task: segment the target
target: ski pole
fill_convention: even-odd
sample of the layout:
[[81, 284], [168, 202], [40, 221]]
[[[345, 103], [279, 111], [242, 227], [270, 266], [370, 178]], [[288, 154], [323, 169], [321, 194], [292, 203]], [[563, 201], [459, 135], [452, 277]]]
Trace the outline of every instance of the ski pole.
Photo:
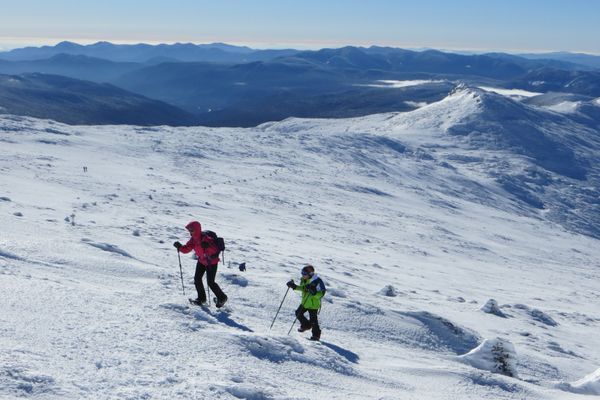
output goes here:
[[297, 319], [297, 317], [296, 317], [293, 322], [287, 334], [288, 335], [290, 334]]
[[183, 279], [182, 267], [181, 262], [179, 249], [177, 249], [179, 264], [181, 279], [183, 295], [185, 295], [185, 291]]
[[276, 319], [278, 315], [286, 297], [289, 291], [290, 287], [288, 287], [283, 298], [279, 307], [277, 311], [270, 327], [269, 330], [271, 330], [272, 326], [273, 326]]

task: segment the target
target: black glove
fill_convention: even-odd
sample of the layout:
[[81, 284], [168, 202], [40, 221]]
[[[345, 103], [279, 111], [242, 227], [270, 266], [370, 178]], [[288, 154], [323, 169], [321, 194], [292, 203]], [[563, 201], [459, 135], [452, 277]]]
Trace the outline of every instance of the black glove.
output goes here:
[[316, 295], [317, 291], [316, 285], [311, 285], [313, 284], [309, 285], [308, 286], [308, 290], [311, 295]]
[[178, 241], [177, 241], [173, 243], [173, 246], [179, 250], [182, 246], [182, 244]]
[[290, 288], [294, 290], [298, 287], [297, 286], [294, 282], [295, 281], [291, 280], [289, 281], [288, 281], [286, 285]]

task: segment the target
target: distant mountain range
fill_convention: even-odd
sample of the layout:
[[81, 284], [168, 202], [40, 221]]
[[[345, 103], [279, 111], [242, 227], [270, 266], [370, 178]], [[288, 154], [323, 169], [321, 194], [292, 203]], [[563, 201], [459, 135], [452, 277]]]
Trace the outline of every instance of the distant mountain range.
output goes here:
[[597, 69], [600, 68], [600, 56], [580, 53], [560, 52], [554, 52], [550, 53], [533, 53], [519, 54], [520, 57], [536, 60], [543, 59], [549, 59], [561, 61], [583, 65]]
[[71, 124], [123, 124], [146, 125], [192, 125], [196, 122], [194, 117], [182, 110], [168, 104], [143, 97], [108, 84], [101, 84], [73, 79], [61, 76], [34, 73], [17, 76], [0, 75], [0, 113], [24, 115], [55, 120]]
[[195, 62], [200, 61], [237, 63], [271, 59], [277, 57], [297, 53], [297, 50], [254, 50], [247, 47], [234, 46], [222, 43], [202, 44], [183, 43], [154, 45], [144, 44], [115, 44], [107, 42], [99, 42], [89, 45], [82, 45], [68, 41], [64, 41], [54, 46], [28, 47], [0, 53], [0, 59], [12, 61], [29, 61], [50, 58], [59, 54], [78, 55], [104, 59], [117, 62], [127, 62], [152, 63], [169, 61], [170, 62]]
[[14, 61], [8, 61], [0, 59], [0, 73], [5, 74], [40, 73], [60, 75], [76, 79], [87, 80], [95, 82], [109, 82], [117, 79], [124, 74], [146, 66], [146, 64], [130, 62], [116, 62], [104, 59], [80, 55], [74, 55], [61, 53], [43, 59]]
[[[415, 90], [382, 88], [372, 84], [382, 80], [405, 80], [416, 79], [452, 82], [457, 81], [503, 88], [518, 88], [540, 93], [557, 92], [600, 97], [600, 69], [593, 68], [593, 56], [585, 57], [586, 63], [580, 64], [571, 62], [583, 58], [579, 55], [568, 57], [561, 53], [559, 59], [524, 57], [500, 53], [477, 55], [462, 55], [433, 50], [415, 51], [385, 47], [347, 47], [314, 51], [282, 50], [259, 50], [219, 43], [203, 45], [187, 44], [159, 45], [119, 45], [103, 42], [85, 46], [70, 42], [62, 42], [55, 46], [31, 47], [0, 53], [0, 74], [15, 75], [30, 73], [49, 74], [98, 83], [108, 83], [129, 92], [172, 105], [166, 115], [173, 115], [175, 109], [186, 115], [184, 124], [193, 123], [218, 126], [248, 126], [292, 116], [313, 117], [349, 117], [389, 111], [404, 111], [414, 109], [415, 104], [434, 101], [446, 96], [453, 85], [439, 85]], [[80, 88], [91, 88], [81, 83]], [[34, 97], [28, 96], [29, 105]]]

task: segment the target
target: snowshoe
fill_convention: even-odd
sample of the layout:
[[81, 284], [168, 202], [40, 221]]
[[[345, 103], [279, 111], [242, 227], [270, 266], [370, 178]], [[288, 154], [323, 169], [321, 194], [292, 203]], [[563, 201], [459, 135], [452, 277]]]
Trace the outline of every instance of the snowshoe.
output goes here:
[[192, 299], [190, 298], [188, 299], [191, 304], [199, 306], [205, 306], [206, 304], [206, 300], [196, 299]]
[[308, 340], [315, 341], [320, 341], [320, 336], [313, 336], [315, 335], [311, 336]]
[[217, 308], [220, 308], [224, 306], [228, 299], [228, 298], [226, 295], [224, 298], [220, 300], [216, 298], [214, 298], [214, 301]]

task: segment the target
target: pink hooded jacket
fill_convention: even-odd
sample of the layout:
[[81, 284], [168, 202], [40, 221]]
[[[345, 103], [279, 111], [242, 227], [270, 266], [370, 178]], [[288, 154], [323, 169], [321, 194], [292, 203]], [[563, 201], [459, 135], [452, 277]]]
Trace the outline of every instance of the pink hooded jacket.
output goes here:
[[220, 260], [218, 256], [219, 251], [215, 243], [211, 239], [203, 238], [201, 224], [197, 221], [192, 221], [186, 225], [186, 229], [190, 231], [191, 237], [186, 244], [179, 248], [179, 251], [186, 254], [193, 250], [194, 250], [200, 264], [208, 267], [217, 265]]

